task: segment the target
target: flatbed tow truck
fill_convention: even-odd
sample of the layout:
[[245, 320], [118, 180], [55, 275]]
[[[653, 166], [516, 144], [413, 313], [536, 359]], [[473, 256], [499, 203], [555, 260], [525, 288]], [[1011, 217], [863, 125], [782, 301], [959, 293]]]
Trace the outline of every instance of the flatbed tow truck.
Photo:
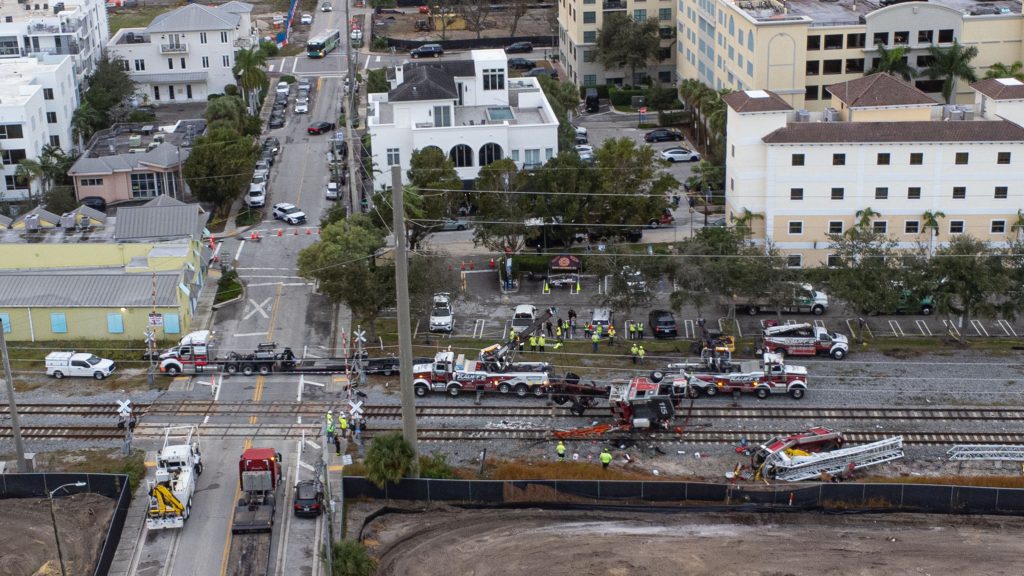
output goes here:
[[263, 576], [270, 573], [272, 531], [276, 506], [278, 488], [282, 483], [281, 455], [274, 448], [249, 448], [244, 451], [239, 461], [239, 486], [242, 497], [238, 500], [232, 520], [230, 549], [226, 573], [230, 576]]

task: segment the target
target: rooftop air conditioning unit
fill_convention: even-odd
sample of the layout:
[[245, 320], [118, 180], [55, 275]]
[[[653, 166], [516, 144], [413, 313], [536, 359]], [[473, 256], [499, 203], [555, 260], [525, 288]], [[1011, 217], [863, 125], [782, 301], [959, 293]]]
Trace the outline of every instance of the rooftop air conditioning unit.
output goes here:
[[839, 120], [839, 115], [838, 111], [834, 108], [829, 107], [824, 110], [823, 121], [828, 122], [835, 122]]
[[65, 229], [74, 229], [76, 226], [76, 214], [73, 212], [63, 213], [60, 219], [60, 226]]
[[810, 122], [810, 112], [805, 109], [801, 109], [796, 111], [796, 122]]
[[38, 214], [33, 214], [26, 216], [24, 220], [26, 229], [26, 230], [30, 232], [36, 232], [40, 231], [39, 218]]

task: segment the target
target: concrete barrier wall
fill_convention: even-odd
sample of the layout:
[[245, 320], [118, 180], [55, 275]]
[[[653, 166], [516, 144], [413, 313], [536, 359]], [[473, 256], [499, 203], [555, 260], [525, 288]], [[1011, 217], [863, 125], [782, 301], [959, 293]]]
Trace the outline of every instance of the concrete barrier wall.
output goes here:
[[769, 488], [706, 483], [561, 480], [515, 481], [407, 479], [380, 489], [363, 477], [344, 477], [344, 492], [347, 499], [363, 497], [382, 500], [455, 501], [500, 504], [540, 503], [613, 505], [617, 504], [692, 505], [702, 504], [750, 509], [805, 509], [898, 510], [937, 513], [1005, 514], [1024, 515], [1024, 489], [1015, 489], [913, 484], [875, 484], [841, 483], [776, 485]]

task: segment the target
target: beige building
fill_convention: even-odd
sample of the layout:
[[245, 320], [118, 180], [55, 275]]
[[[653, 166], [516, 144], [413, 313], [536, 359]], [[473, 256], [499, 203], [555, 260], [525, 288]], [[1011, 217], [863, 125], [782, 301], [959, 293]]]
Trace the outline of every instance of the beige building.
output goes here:
[[[676, 4], [671, 0], [559, 0], [558, 7], [559, 42], [559, 56], [568, 76], [568, 80], [579, 86], [592, 86], [608, 84], [633, 85], [648, 77], [664, 84], [674, 84], [676, 80]], [[629, 79], [630, 70], [605, 70], [594, 58], [597, 35], [603, 24], [605, 16], [615, 12], [625, 13], [637, 21], [657, 19], [659, 23], [659, 35], [661, 39], [661, 53], [658, 63], [652, 63], [646, 70], [637, 70], [637, 78]]]
[[[861, 77], [875, 65], [878, 43], [888, 48], [908, 47], [908, 63], [920, 71], [929, 65], [928, 46], [951, 46], [954, 40], [980, 50], [973, 63], [980, 77], [994, 62], [1009, 64], [1024, 59], [1024, 22], [1019, 1], [933, 0], [929, 2], [909, 2], [884, 6], [877, 0], [794, 0], [782, 1], [679, 0], [677, 32], [679, 54], [676, 59], [678, 78], [697, 78], [712, 87], [739, 90], [759, 89], [772, 91], [795, 109], [822, 111], [832, 99], [825, 87]], [[914, 84], [935, 99], [940, 99], [941, 82], [920, 78]], [[973, 103], [973, 91], [961, 82], [956, 88], [956, 103]]]
[[[815, 266], [829, 262], [829, 235], [842, 233], [858, 222], [857, 211], [869, 208], [879, 214], [870, 225], [907, 248], [943, 242], [964, 233], [1000, 246], [1016, 236], [1017, 210], [1024, 205], [1024, 83], [1011, 79], [979, 81], [969, 87], [975, 95], [972, 106], [943, 106], [910, 84], [881, 73], [825, 87], [832, 113], [810, 113], [794, 110], [784, 97], [771, 91], [749, 90], [727, 94], [728, 116], [726, 183], [726, 210], [735, 217], [748, 211], [759, 216], [752, 223], [754, 241], [771, 242], [789, 256], [791, 267]], [[924, 212], [944, 212], [934, 241], [924, 226]]]

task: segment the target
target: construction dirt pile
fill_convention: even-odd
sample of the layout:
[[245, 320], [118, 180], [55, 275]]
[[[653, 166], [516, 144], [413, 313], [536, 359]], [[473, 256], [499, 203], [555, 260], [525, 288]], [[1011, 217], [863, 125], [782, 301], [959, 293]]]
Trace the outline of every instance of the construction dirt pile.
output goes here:
[[671, 574], [703, 575], [786, 576], [932, 574], [1020, 575], [1020, 545], [1024, 532], [1024, 519], [1005, 517], [967, 517], [914, 514], [760, 514], [754, 513], [578, 511], [508, 510], [459, 510], [435, 508], [420, 514], [388, 514], [375, 519], [365, 530], [365, 542], [380, 560], [380, 575], [483, 574], [501, 576], [549, 574], [647, 576]]
[[[0, 526], [5, 527], [0, 538], [0, 575], [45, 576], [59, 576], [61, 572], [48, 500], [35, 498], [0, 499]], [[88, 575], [93, 573], [115, 506], [115, 500], [98, 494], [83, 493], [67, 496], [58, 495], [54, 502], [54, 510], [66, 572], [70, 576]]]

